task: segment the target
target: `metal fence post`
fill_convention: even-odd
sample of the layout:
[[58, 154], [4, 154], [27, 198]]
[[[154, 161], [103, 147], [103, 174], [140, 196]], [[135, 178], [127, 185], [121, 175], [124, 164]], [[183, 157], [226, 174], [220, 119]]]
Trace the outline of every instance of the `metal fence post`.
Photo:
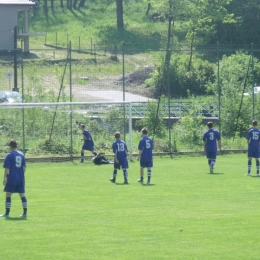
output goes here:
[[255, 95], [254, 90], [255, 84], [254, 79], [255, 81], [254, 76], [254, 47], [252, 42], [251, 46], [251, 50], [252, 62], [252, 93], [253, 103], [253, 107], [252, 120], [256, 119], [255, 118]]
[[[125, 101], [125, 66], [124, 62], [125, 62], [124, 58], [125, 52], [125, 45], [123, 41], [122, 43], [122, 79], [123, 95], [123, 101]], [[126, 118], [125, 112], [126, 114], [125, 107], [125, 103], [124, 106], [124, 125], [125, 123], [125, 116]], [[125, 126], [124, 128], [124, 141], [125, 139]]]
[[[69, 74], [70, 80], [69, 78], [70, 86], [70, 102], [72, 102], [72, 56], [71, 45], [71, 41], [69, 41], [69, 51], [68, 49], [69, 53]], [[70, 105], [70, 155], [72, 158], [73, 154], [73, 137], [72, 133], [73, 129], [72, 124], [73, 120], [72, 105]]]
[[217, 61], [218, 71], [217, 76], [218, 92], [218, 112], [219, 116], [218, 114], [219, 120], [219, 131], [221, 134], [221, 96], [220, 81], [220, 71], [219, 56], [219, 42], [217, 42]]
[[[24, 103], [24, 67], [23, 58], [23, 54], [21, 51], [21, 76], [22, 98], [22, 103]], [[22, 134], [23, 136], [22, 135], [23, 142], [22, 140], [23, 148], [23, 152], [25, 155], [25, 119], [24, 106], [22, 109]]]
[[172, 152], [171, 135], [171, 124], [170, 119], [171, 115], [170, 111], [171, 111], [171, 102], [170, 83], [170, 69], [171, 51], [171, 38], [172, 34], [171, 31], [171, 27], [173, 19], [172, 17], [169, 17], [168, 30], [168, 34], [167, 49], [166, 53], [167, 71], [166, 70], [167, 75], [167, 79], [168, 103], [168, 125], [169, 143], [169, 151], [172, 157]]

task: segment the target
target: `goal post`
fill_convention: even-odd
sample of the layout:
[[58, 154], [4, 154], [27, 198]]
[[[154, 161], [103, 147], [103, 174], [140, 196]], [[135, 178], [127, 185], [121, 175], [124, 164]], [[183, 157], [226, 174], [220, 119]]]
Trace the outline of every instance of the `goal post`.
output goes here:
[[[26, 153], [26, 157], [53, 157], [57, 156], [72, 157], [79, 157], [81, 148], [83, 143], [82, 138], [82, 133], [79, 128], [80, 123], [85, 124], [92, 136], [95, 144], [95, 149], [98, 153], [102, 151], [112, 155], [112, 144], [114, 140], [114, 133], [118, 130], [121, 134], [121, 139], [125, 141], [127, 145], [129, 154], [129, 159], [132, 160], [133, 147], [132, 126], [132, 102], [60, 102], [58, 103], [28, 103], [0, 104], [0, 129], [1, 139], [0, 158], [4, 158], [8, 148], [5, 144], [11, 139], [17, 139], [20, 150]], [[87, 156], [93, 154], [86, 152]]]

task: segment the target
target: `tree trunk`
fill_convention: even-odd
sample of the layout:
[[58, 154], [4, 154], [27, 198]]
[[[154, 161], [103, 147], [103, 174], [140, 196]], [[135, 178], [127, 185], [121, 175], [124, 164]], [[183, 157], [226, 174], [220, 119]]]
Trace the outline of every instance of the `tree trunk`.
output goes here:
[[78, 0], [73, 0], [73, 8], [76, 9], [77, 9], [77, 4]]
[[64, 7], [63, 0], [60, 0], [60, 7], [63, 8]]
[[79, 6], [78, 7], [80, 8], [84, 6], [86, 1], [87, 0], [80, 0]]
[[123, 16], [123, 0], [116, 0], [116, 4], [117, 10], [116, 9], [117, 15], [117, 28], [122, 28], [124, 27]]
[[151, 3], [148, 3], [147, 12], [146, 10], [146, 15], [148, 15], [151, 7]]
[[46, 0], [44, 0], [44, 12], [48, 12], [48, 1]]
[[69, 0], [69, 9], [72, 9], [72, 0]]
[[53, 10], [54, 6], [54, 0], [51, 0], [51, 7]]

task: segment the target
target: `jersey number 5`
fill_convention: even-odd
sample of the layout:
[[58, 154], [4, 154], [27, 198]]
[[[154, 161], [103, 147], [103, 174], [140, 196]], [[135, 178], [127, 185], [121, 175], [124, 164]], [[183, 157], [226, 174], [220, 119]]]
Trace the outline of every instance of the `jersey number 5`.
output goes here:
[[150, 141], [148, 140], [146, 140], [146, 147], [148, 150], [151, 146]]

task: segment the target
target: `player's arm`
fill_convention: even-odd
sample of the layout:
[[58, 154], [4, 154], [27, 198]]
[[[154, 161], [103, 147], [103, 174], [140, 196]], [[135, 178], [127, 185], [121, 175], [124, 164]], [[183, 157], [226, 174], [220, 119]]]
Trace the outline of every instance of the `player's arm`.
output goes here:
[[88, 136], [84, 134], [83, 137], [83, 139], [84, 141], [89, 140]]
[[115, 152], [114, 155], [114, 159], [116, 163], [120, 163], [119, 162], [117, 158], [117, 152]]
[[4, 172], [3, 185], [5, 186], [7, 182], [7, 176], [9, 173], [9, 168], [5, 168]]
[[143, 152], [143, 140], [141, 139], [138, 146], [139, 153], [137, 159], [138, 160], [140, 160], [141, 156], [141, 155]]
[[218, 146], [219, 151], [221, 151], [221, 141], [219, 140], [217, 140]]
[[125, 155], [127, 158], [128, 154], [128, 149], [126, 143], [125, 145]]
[[139, 150], [139, 152], [137, 160], [140, 160], [141, 156], [141, 155], [143, 152], [143, 150]]
[[206, 154], [206, 146], [207, 142], [205, 140], [204, 142], [204, 151]]

